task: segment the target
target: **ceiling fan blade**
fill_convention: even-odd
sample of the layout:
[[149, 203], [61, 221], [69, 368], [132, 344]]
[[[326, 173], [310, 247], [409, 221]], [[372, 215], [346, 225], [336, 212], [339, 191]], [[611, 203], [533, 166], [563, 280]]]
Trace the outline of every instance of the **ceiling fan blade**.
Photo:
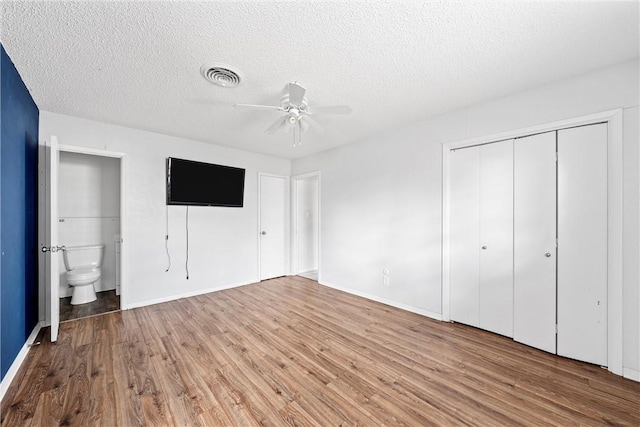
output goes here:
[[337, 105], [333, 106], [321, 106], [309, 107], [309, 114], [326, 114], [343, 115], [350, 114], [352, 111], [351, 107], [344, 105]]
[[289, 98], [289, 103], [295, 106], [299, 106], [302, 104], [306, 90], [304, 87], [295, 82], [288, 84]]
[[265, 130], [265, 133], [272, 134], [273, 134], [285, 127], [286, 127], [287, 122], [288, 118], [287, 116], [283, 116], [274, 122], [270, 127]]
[[277, 106], [258, 105], [250, 104], [234, 104], [233, 106], [237, 108], [245, 108], [262, 109], [278, 111], [284, 111], [283, 107]]
[[324, 127], [317, 121], [310, 116], [308, 115], [302, 115], [300, 118], [301, 125], [302, 131], [306, 132], [310, 127], [312, 127], [317, 131], [321, 133], [324, 132]]

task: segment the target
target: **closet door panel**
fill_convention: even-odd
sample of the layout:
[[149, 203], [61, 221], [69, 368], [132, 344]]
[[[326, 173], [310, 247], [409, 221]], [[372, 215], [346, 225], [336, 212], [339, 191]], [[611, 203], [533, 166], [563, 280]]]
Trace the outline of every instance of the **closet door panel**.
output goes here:
[[479, 312], [480, 328], [511, 337], [513, 336], [513, 140], [509, 140], [480, 146], [480, 277]]
[[558, 354], [580, 360], [605, 366], [607, 363], [607, 124], [600, 124], [558, 131], [558, 342]]
[[455, 321], [477, 327], [479, 323], [479, 216], [479, 147], [471, 147], [452, 151], [450, 158], [450, 284], [450, 318]]
[[515, 140], [514, 146], [514, 330], [514, 340], [552, 353], [556, 351], [556, 213], [556, 132], [550, 132]]

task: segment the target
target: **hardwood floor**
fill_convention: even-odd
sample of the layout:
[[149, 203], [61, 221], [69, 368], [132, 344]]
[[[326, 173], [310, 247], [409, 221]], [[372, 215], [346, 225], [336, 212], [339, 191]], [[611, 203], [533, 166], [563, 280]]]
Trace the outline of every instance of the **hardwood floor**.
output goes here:
[[2, 402], [2, 426], [47, 426], [51, 425], [104, 426], [168, 425], [237, 426], [269, 425], [276, 426], [378, 425], [411, 426], [444, 425], [595, 425], [640, 425], [640, 384], [614, 375], [601, 368], [551, 355], [487, 332], [456, 324], [443, 323], [327, 288], [305, 278], [284, 278], [137, 309], [102, 315], [61, 324], [58, 344], [46, 343], [33, 347]]
[[61, 322], [110, 312], [120, 310], [120, 297], [117, 295], [115, 290], [96, 292], [97, 299], [93, 302], [79, 305], [71, 305], [71, 297], [60, 298], [60, 309], [59, 314]]

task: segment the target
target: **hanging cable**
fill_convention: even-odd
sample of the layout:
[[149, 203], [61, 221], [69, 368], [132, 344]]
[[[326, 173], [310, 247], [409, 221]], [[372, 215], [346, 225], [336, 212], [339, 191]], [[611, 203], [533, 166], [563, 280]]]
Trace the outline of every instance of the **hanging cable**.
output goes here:
[[171, 267], [171, 260], [168, 243], [169, 235], [169, 209], [167, 204], [166, 207], [166, 227], [165, 242], [165, 246], [167, 257], [167, 261], [168, 263], [165, 272], [169, 271]]
[[186, 277], [187, 281], [189, 278], [189, 271], [188, 267], [189, 257], [189, 228], [188, 224], [189, 218], [189, 207], [187, 204], [186, 209], [186, 219], [185, 223], [186, 227], [186, 261], [185, 263]]

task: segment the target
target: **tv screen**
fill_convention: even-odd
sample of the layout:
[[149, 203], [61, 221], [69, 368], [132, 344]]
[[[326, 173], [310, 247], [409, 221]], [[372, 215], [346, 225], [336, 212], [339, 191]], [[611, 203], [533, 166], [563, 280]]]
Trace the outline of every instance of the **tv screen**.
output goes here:
[[174, 158], [167, 158], [167, 205], [190, 205], [236, 207], [243, 207], [245, 169]]

